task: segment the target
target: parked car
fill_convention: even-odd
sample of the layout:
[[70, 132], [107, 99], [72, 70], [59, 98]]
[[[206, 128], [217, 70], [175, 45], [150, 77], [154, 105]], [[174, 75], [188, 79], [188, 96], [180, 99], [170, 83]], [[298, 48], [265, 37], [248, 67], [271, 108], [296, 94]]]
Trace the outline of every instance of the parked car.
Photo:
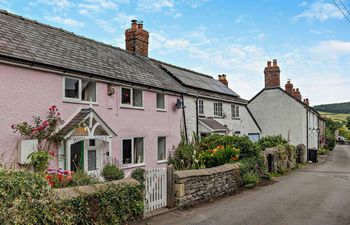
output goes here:
[[345, 138], [341, 136], [338, 136], [336, 140], [337, 143], [340, 144], [345, 144]]

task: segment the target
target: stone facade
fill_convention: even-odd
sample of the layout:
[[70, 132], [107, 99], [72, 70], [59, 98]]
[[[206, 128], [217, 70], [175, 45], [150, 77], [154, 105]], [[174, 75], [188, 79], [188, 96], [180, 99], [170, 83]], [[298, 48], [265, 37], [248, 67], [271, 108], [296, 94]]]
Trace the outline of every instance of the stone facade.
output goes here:
[[174, 172], [175, 194], [175, 201], [177, 207], [187, 207], [198, 203], [215, 199], [221, 196], [234, 193], [238, 191], [242, 185], [242, 183], [239, 168], [239, 164], [227, 164], [220, 166], [206, 169], [179, 171]]
[[288, 145], [290, 146], [282, 147], [274, 147], [265, 149], [262, 153], [266, 167], [267, 167], [269, 172], [276, 173], [283, 173], [289, 170], [294, 168], [296, 165], [296, 150], [294, 146]]

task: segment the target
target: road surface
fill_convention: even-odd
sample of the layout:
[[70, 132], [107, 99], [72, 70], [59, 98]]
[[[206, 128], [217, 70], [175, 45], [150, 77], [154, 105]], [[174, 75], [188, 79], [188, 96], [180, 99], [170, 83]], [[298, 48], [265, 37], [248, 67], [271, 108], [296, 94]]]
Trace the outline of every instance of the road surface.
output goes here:
[[279, 177], [276, 183], [246, 191], [233, 196], [227, 197], [214, 202], [200, 205], [196, 207], [184, 210], [175, 210], [162, 215], [157, 216], [141, 222], [137, 222], [137, 224], [159, 225], [350, 225], [350, 145], [339, 145], [335, 149], [329, 156], [325, 163], [318, 165], [317, 164], [308, 166], [303, 169], [296, 170], [290, 174], [285, 176]]

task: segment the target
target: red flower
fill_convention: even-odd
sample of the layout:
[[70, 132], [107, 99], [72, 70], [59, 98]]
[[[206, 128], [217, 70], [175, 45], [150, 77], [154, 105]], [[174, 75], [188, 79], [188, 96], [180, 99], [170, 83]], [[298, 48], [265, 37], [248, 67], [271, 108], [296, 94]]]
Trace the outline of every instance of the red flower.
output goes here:
[[49, 125], [48, 121], [46, 120], [42, 123], [42, 127], [43, 125], [44, 127]]
[[233, 161], [237, 161], [239, 158], [235, 156], [231, 156], [233, 157], [231, 158]]
[[63, 175], [59, 173], [57, 176], [60, 181], [62, 180], [63, 176]]

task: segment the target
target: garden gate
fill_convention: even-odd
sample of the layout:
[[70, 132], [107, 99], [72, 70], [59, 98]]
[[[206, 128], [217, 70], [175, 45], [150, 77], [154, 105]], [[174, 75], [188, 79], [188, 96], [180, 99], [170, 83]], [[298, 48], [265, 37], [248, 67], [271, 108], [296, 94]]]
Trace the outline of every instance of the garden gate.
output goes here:
[[145, 213], [153, 211], [153, 210], [167, 206], [167, 168], [156, 168], [154, 169], [146, 170], [145, 175], [146, 180], [145, 181]]

